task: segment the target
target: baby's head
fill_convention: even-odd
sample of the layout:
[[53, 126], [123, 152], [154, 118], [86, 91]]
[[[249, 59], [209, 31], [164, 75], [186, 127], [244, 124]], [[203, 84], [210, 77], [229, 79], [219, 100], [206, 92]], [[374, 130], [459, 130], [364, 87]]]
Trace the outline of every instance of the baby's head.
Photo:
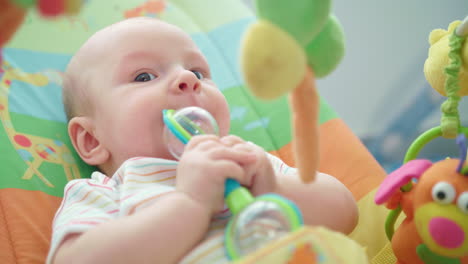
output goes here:
[[147, 18], [133, 18], [114, 24], [95, 33], [80, 49], [72, 59], [67, 68], [64, 79], [64, 102], [69, 122], [68, 131], [73, 144], [78, 153], [86, 163], [97, 166], [106, 174], [112, 174], [127, 159], [139, 156], [173, 159], [168, 150], [163, 138], [163, 130], [162, 109], [177, 109], [188, 106], [199, 106], [210, 112], [218, 123], [221, 135], [226, 135], [229, 130], [229, 111], [226, 100], [211, 79], [210, 69], [205, 58], [192, 40], [190, 36], [177, 27], [155, 19]]

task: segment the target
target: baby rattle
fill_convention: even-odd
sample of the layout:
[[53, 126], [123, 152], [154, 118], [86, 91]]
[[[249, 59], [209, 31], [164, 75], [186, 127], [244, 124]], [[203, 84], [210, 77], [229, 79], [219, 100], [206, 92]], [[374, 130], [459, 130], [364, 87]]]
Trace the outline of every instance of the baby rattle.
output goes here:
[[[226, 203], [233, 216], [228, 223], [225, 233], [225, 247], [228, 257], [232, 260], [236, 260], [256, 250], [270, 242], [300, 228], [303, 224], [302, 216], [298, 207], [291, 201], [277, 194], [267, 194], [254, 198], [247, 188], [241, 186], [238, 181], [231, 179], [227, 179], [225, 185], [225, 190], [224, 195]], [[217, 135], [218, 131], [218, 127], [214, 118], [204, 109], [197, 107], [187, 107], [177, 110], [163, 110], [163, 120], [166, 126], [165, 133], [165, 137], [168, 144], [169, 151], [178, 159], [182, 153], [184, 146], [194, 135], [213, 134]], [[247, 237], [251, 232], [261, 232], [260, 235], [249, 236], [252, 240], [247, 243], [241, 243], [243, 237]]]

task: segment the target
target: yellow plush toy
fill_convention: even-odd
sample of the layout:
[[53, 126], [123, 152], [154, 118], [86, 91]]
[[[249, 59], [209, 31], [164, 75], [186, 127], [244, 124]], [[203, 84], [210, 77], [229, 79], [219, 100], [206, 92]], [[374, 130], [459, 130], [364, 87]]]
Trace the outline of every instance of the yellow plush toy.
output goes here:
[[462, 22], [458, 21], [452, 22], [449, 26], [447, 31], [440, 29], [433, 30], [429, 37], [429, 42], [431, 46], [429, 50], [428, 58], [425, 63], [424, 70], [426, 78], [433, 88], [448, 99], [441, 106], [442, 115], [441, 120], [441, 126], [442, 136], [446, 138], [455, 138], [460, 131], [460, 120], [458, 110], [458, 104], [462, 96], [468, 95], [468, 69], [466, 64], [468, 61], [468, 45], [465, 39], [468, 34], [468, 17]]
[[[424, 73], [427, 80], [431, 86], [443, 96], [447, 96], [445, 89], [446, 76], [444, 73], [444, 67], [449, 64], [449, 58], [448, 54], [450, 49], [449, 44], [449, 39], [454, 30], [461, 24], [461, 21], [454, 21], [448, 26], [448, 30], [440, 29], [436, 29], [431, 32], [429, 36], [429, 43], [430, 45], [428, 57], [424, 65]], [[468, 95], [468, 42], [464, 42], [461, 48], [461, 54], [462, 60], [459, 74], [458, 76], [460, 88], [458, 92], [459, 97]]]

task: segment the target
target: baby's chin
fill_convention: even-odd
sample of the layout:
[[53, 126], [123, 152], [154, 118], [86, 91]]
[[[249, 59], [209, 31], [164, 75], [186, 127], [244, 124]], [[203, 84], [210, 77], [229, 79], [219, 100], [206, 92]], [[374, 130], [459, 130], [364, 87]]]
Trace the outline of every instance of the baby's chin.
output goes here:
[[165, 150], [164, 152], [160, 153], [157, 154], [152, 156], [154, 158], [158, 158], [162, 159], [169, 160], [177, 161], [178, 159], [173, 155], [168, 151], [170, 150]]

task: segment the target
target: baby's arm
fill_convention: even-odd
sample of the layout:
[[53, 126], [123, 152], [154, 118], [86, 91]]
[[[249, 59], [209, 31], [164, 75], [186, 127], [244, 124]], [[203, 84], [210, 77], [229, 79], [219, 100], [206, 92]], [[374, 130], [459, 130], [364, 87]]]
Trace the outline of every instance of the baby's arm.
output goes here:
[[358, 220], [358, 211], [356, 203], [350, 191], [340, 182], [335, 178], [327, 174], [321, 173], [317, 173], [314, 181], [307, 184], [303, 183], [297, 175], [286, 175], [280, 172], [276, 172], [277, 178], [277, 192], [295, 202], [301, 210], [306, 225], [321, 225], [346, 234], [350, 233], [356, 225]]
[[339, 181], [336, 178], [324, 173], [317, 173], [313, 182], [305, 184], [298, 175], [298, 169], [289, 167], [278, 158], [265, 152], [262, 148], [250, 142], [246, 142], [240, 138], [232, 135], [221, 139], [223, 143], [235, 149], [241, 149], [251, 153], [257, 156], [255, 162], [243, 165], [246, 172], [247, 186], [255, 196], [270, 192], [276, 192], [294, 201], [300, 208], [304, 217], [305, 224], [310, 225], [322, 225], [337, 231], [345, 233], [350, 233], [357, 223], [358, 213], [356, 203], [350, 191]]
[[164, 196], [154, 204], [133, 215], [110, 221], [89, 230], [79, 235], [71, 235], [65, 239], [57, 251], [54, 263], [145, 263], [149, 260], [154, 260], [159, 263], [174, 263], [190, 250], [203, 236], [207, 229], [210, 221], [211, 213], [208, 209], [181, 192], [174, 192]]
[[61, 244], [55, 256], [55, 263], [109, 263], [145, 263], [149, 262], [166, 263], [174, 263], [178, 261], [192, 249], [204, 236], [209, 226], [212, 214], [222, 207], [223, 202], [224, 184], [227, 177], [231, 177], [243, 182], [245, 173], [243, 169], [239, 164], [247, 164], [256, 158], [245, 151], [231, 149], [220, 143], [218, 138], [214, 136], [196, 136], [189, 142], [177, 168], [176, 190], [160, 198], [153, 204], [132, 215], [109, 221], [101, 224], [79, 235], [69, 235]]
[[[308, 183], [304, 183], [299, 176], [296, 168], [289, 167], [276, 157], [263, 151], [261, 152], [257, 146], [255, 152], [259, 155], [256, 159], [265, 165], [258, 164], [251, 188], [252, 192], [257, 195], [269, 192], [275, 192], [295, 202], [299, 207], [301, 211], [306, 225], [321, 225], [326, 227], [346, 234], [351, 232], [357, 224], [358, 216], [358, 211], [356, 203], [352, 194], [341, 182], [334, 177], [324, 173], [317, 172], [313, 182]], [[261, 155], [267, 159], [260, 159]]]

